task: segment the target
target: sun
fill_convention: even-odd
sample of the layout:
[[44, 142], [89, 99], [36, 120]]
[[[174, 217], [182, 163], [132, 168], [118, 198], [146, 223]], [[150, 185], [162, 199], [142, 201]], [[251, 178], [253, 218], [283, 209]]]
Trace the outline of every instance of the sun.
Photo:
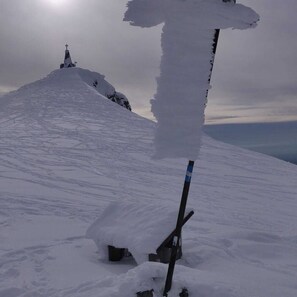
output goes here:
[[51, 5], [56, 7], [60, 7], [67, 4], [68, 1], [69, 3], [69, 0], [46, 0], [44, 1]]

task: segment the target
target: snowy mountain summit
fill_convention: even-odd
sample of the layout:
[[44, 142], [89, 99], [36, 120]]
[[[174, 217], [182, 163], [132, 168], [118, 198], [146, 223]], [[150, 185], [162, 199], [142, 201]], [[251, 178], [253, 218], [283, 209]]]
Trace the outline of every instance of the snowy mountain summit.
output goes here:
[[[114, 87], [106, 81], [104, 75], [95, 72], [91, 72], [87, 70], [81, 69], [77, 71], [78, 77], [90, 86], [95, 88], [100, 94], [106, 97], [112, 101], [122, 106], [131, 111], [131, 106], [128, 100], [125, 95], [121, 93], [116, 91]], [[65, 51], [64, 62], [60, 65], [60, 69], [68, 69], [76, 67], [77, 62], [73, 63], [68, 47], [68, 43], [64, 46], [66, 47]], [[64, 76], [57, 76], [63, 81], [67, 76], [67, 72], [64, 72]]]
[[[131, 111], [131, 106], [127, 98], [123, 93], [117, 92], [115, 88], [110, 83], [105, 80], [105, 76], [99, 73], [91, 71], [77, 67], [66, 67], [54, 71], [44, 78], [29, 85], [31, 89], [32, 88], [40, 88], [51, 89], [53, 94], [55, 89], [59, 88], [68, 90], [73, 89], [71, 92], [76, 90], [78, 93], [82, 91], [82, 86], [84, 85], [91, 89], [98, 95], [118, 104], [123, 107]], [[22, 90], [28, 88], [26, 86], [22, 88]]]
[[[74, 67], [52, 72], [48, 77], [23, 87], [0, 98], [0, 293], [0, 297], [127, 297], [136, 296], [136, 292], [154, 288], [156, 296], [161, 296], [167, 265], [158, 263], [144, 263], [139, 266], [131, 259], [119, 264], [100, 259], [93, 241], [85, 238], [86, 231], [104, 211], [110, 202], [131, 205], [145, 204], [152, 209], [161, 208], [178, 208], [184, 176], [185, 159], [175, 159], [169, 162], [152, 160], [154, 135], [156, 124], [133, 113], [108, 100], [104, 93], [115, 90], [100, 75]], [[188, 206], [196, 212], [183, 229], [183, 256], [177, 263], [170, 297], [176, 297], [183, 286], [187, 287], [191, 297], [296, 297], [297, 261], [297, 188], [297, 166], [276, 159], [219, 142], [203, 135], [201, 151], [194, 171]], [[120, 230], [123, 216], [117, 216], [116, 220]], [[144, 238], [149, 237], [150, 230], [143, 230]], [[97, 88], [93, 87], [94, 78], [99, 79]], [[156, 214], [152, 211], [151, 220], [157, 219]], [[136, 238], [140, 245], [146, 244], [140, 238]]]

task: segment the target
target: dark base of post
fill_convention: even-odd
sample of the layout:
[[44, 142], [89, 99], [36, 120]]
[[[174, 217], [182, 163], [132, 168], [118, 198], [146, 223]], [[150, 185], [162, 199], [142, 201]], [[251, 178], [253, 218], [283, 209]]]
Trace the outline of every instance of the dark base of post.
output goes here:
[[153, 290], [154, 289], [140, 292], [135, 293], [137, 294], [137, 297], [153, 297]]

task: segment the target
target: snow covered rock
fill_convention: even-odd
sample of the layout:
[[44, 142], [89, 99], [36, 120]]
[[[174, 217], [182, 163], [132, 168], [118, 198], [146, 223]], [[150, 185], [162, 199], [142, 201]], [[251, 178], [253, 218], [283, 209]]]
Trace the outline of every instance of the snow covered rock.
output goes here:
[[[163, 297], [162, 290], [166, 277], [167, 269], [167, 265], [161, 264], [160, 263], [146, 262], [131, 270], [114, 278], [106, 278], [101, 284], [101, 292], [100, 297], [107, 297], [136, 296], [136, 292], [140, 292], [153, 290], [154, 297]], [[170, 297], [177, 297], [183, 288], [187, 288], [190, 297], [192, 296], [199, 297], [238, 297], [237, 292], [237, 288], [229, 288], [226, 283], [218, 282], [215, 287], [210, 282], [201, 279], [199, 274], [191, 268], [179, 265], [176, 265], [173, 281], [173, 285], [168, 295]]]
[[105, 80], [105, 76], [101, 74], [82, 69], [80, 69], [78, 73], [82, 79], [84, 81], [90, 86], [95, 88], [100, 94], [106, 97], [112, 101], [127, 109], [131, 111], [131, 106], [127, 98], [123, 93], [117, 92], [113, 86]]
[[164, 23], [161, 44], [163, 53], [160, 68], [160, 75], [157, 79], [157, 91], [152, 102], [152, 111], [158, 121], [155, 137], [155, 158], [186, 158], [190, 160], [197, 160], [201, 143], [202, 127], [204, 123], [204, 112], [207, 102], [207, 95], [214, 56], [213, 48], [216, 29], [234, 28], [243, 29], [254, 27], [260, 18], [253, 10], [242, 5], [220, 0], [189, 0], [185, 1], [179, 0], [133, 0], [128, 2], [128, 9], [123, 20], [130, 22], [133, 26], [149, 27]]

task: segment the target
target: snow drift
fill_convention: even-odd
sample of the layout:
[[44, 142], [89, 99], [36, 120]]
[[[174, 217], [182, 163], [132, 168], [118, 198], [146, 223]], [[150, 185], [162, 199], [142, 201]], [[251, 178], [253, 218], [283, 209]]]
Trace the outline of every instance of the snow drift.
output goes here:
[[176, 227], [176, 219], [178, 214], [176, 208], [170, 207], [167, 203], [162, 205], [162, 200], [158, 204], [133, 202], [118, 202], [112, 203], [106, 208], [102, 214], [88, 229], [86, 235], [87, 238], [93, 239], [98, 248], [99, 258], [104, 260], [108, 259], [107, 250], [107, 245], [123, 248], [127, 248], [138, 264], [148, 261], [148, 254], [155, 254], [158, 247]]
[[[37, 297], [92, 297], [113, 296], [130, 297], [138, 290], [154, 287], [157, 295], [164, 284], [164, 275], [167, 265], [146, 263], [138, 266], [132, 261], [114, 265], [98, 259], [97, 249], [93, 241], [85, 238], [86, 229], [99, 217], [110, 202], [145, 203], [157, 208], [159, 203], [167, 205], [169, 209], [178, 208], [184, 178], [185, 162], [177, 160], [169, 162], [151, 160], [155, 124], [111, 102], [90, 86], [75, 72], [62, 69], [54, 72], [46, 78], [26, 86], [0, 98], [0, 296]], [[276, 159], [215, 141], [203, 135], [203, 143], [194, 173], [188, 205], [195, 210], [195, 214], [183, 229], [183, 258], [178, 262], [172, 294], [177, 297], [180, 286], [187, 285], [191, 297], [247, 297], [251, 296], [268, 297], [296, 297], [297, 237], [296, 231], [297, 221], [297, 167]]]

